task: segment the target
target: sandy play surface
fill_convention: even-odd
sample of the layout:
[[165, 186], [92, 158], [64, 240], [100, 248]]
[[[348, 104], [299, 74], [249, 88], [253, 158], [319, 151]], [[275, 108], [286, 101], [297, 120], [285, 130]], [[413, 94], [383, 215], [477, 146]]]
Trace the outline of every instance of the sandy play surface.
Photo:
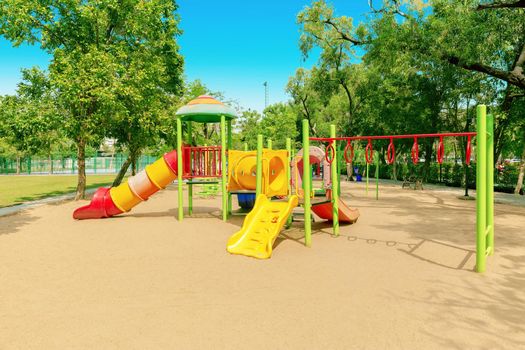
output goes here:
[[195, 199], [196, 214], [179, 223], [176, 219], [177, 194], [174, 187], [163, 191], [125, 215], [113, 219], [73, 221], [71, 212], [82, 203], [69, 202], [38, 207], [13, 216], [0, 218], [0, 349], [512, 349], [525, 348], [525, 207], [496, 204], [496, 255], [487, 262], [487, 272], [483, 275], [473, 273], [475, 238], [475, 201], [463, 201], [456, 198], [461, 192], [429, 190], [421, 191], [403, 190], [398, 186], [382, 186], [380, 201], [365, 195], [364, 184], [343, 183], [343, 197], [350, 206], [359, 208], [362, 216], [354, 226], [341, 226], [341, 237], [332, 238], [330, 224], [315, 223], [312, 248], [304, 248], [300, 222], [280, 235], [272, 259], [263, 261], [229, 254], [225, 251], [226, 241], [242, 224], [243, 217], [235, 217], [226, 224], [220, 220], [219, 199]]

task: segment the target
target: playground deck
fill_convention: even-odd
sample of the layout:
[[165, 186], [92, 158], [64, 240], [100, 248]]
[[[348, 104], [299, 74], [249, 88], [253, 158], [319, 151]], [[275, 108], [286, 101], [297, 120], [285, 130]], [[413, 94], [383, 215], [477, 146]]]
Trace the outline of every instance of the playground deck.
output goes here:
[[372, 190], [366, 197], [363, 183], [341, 183], [342, 198], [351, 206], [360, 209], [361, 216], [354, 226], [341, 226], [341, 237], [332, 238], [330, 224], [314, 223], [312, 248], [303, 247], [301, 225], [281, 233], [271, 259], [262, 261], [228, 254], [225, 249], [228, 238], [241, 227], [243, 218], [235, 216], [227, 223], [221, 222], [220, 199], [194, 199], [194, 215], [177, 222], [177, 195], [175, 186], [159, 193], [129, 213], [112, 219], [75, 221], [70, 216], [79, 203], [70, 202], [34, 208], [22, 213], [0, 219], [0, 349], [126, 348], [231, 349], [295, 349], [306, 348], [329, 349], [367, 348], [439, 349], [494, 348], [517, 349], [525, 343], [525, 239], [525, 207], [496, 203], [496, 255], [489, 260], [485, 275], [472, 272], [475, 261], [475, 201], [457, 200], [462, 191], [402, 190], [401, 186], [383, 185], [377, 202]]

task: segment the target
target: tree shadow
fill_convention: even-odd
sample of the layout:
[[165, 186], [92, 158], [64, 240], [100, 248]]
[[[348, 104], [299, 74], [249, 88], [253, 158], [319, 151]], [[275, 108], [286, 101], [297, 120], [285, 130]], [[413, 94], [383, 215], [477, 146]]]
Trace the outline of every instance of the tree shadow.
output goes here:
[[38, 218], [34, 216], [27, 212], [27, 210], [22, 210], [22, 211], [0, 217], [0, 235], [7, 235], [15, 233], [19, 231], [23, 227], [37, 220]]

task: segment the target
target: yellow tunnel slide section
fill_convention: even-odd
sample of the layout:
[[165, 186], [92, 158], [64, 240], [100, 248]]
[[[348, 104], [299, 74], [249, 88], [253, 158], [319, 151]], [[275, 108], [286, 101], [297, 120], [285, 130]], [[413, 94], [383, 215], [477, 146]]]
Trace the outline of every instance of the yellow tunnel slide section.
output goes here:
[[146, 167], [144, 170], [129, 178], [128, 181], [110, 189], [111, 198], [117, 208], [124, 212], [128, 212], [135, 206], [141, 202], [147, 200], [151, 195], [164, 188], [178, 177], [176, 173], [169, 167], [165, 157], [162, 157]]
[[254, 257], [260, 259], [266, 259], [271, 257], [273, 244], [286, 222], [292, 211], [298, 204], [298, 197], [293, 194], [287, 202], [271, 202], [264, 194], [260, 194], [257, 198], [253, 209], [245, 218], [242, 229], [229, 238], [227, 245], [227, 251], [233, 254], [239, 254]]
[[[280, 196], [288, 195], [288, 187], [286, 170], [287, 164], [287, 150], [274, 150], [264, 149], [262, 158], [263, 180], [263, 186], [262, 191], [267, 197]], [[257, 160], [256, 151], [246, 151], [228, 150], [228, 191], [249, 190], [254, 191], [256, 188], [256, 176]]]

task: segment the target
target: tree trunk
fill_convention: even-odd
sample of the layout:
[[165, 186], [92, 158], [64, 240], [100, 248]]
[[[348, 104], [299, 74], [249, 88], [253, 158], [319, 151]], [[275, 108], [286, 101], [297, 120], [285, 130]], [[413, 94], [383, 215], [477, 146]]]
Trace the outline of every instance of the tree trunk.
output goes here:
[[521, 194], [522, 189], [525, 175], [525, 131], [524, 134], [524, 138], [523, 136], [524, 141], [523, 148], [519, 170], [518, 180], [514, 191], [515, 194]]
[[132, 158], [131, 153], [126, 160], [122, 165], [121, 168], [114, 181], [112, 184], [112, 187], [116, 187], [116, 186], [120, 185], [129, 167], [132, 162]]
[[75, 200], [84, 199], [85, 197], [86, 182], [85, 163], [85, 141], [81, 138], [77, 143], [77, 151], [78, 179], [76, 193]]
[[132, 176], [136, 175], [136, 174], [138, 171], [138, 161], [141, 152], [139, 150], [135, 150], [130, 153], [132, 170]]
[[53, 174], [53, 169], [52, 158], [51, 153], [48, 153], [49, 170], [49, 173], [52, 174]]

